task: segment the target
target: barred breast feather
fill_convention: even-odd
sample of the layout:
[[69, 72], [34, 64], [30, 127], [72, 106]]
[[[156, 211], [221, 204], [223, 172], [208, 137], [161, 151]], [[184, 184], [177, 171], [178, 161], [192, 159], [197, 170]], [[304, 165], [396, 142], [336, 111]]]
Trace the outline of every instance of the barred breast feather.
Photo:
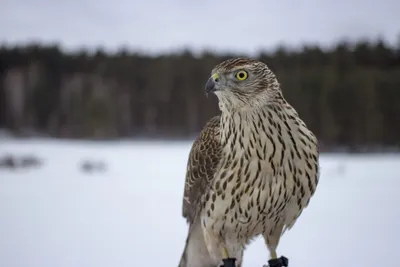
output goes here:
[[280, 106], [274, 105], [246, 112], [242, 111], [221, 116], [221, 139], [222, 155], [213, 182], [205, 200], [202, 219], [203, 226], [214, 235], [218, 235], [225, 244], [227, 238], [232, 240], [231, 244], [238, 243], [244, 245], [257, 235], [267, 233], [274, 234], [275, 229], [291, 228], [302, 211], [307, 205], [316, 188], [318, 181], [318, 145], [315, 137], [307, 128], [296, 112], [290, 105]]

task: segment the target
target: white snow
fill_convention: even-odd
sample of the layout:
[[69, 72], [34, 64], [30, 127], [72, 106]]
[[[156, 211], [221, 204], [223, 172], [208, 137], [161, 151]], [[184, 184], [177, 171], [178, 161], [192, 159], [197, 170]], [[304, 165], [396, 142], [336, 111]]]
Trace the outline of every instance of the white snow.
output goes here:
[[[72, 267], [177, 266], [185, 241], [187, 226], [181, 215], [181, 202], [186, 164], [191, 142], [185, 142], [86, 142], [46, 140], [3, 140], [0, 144], [0, 157], [9, 153], [17, 155], [33, 154], [44, 160], [43, 167], [35, 169], [11, 170], [0, 169], [0, 267]], [[400, 155], [321, 155], [322, 172], [319, 187], [309, 206], [303, 213], [292, 230], [286, 232], [281, 241], [278, 252], [288, 257], [292, 267], [315, 267], [358, 266], [362, 267], [393, 266], [400, 261], [399, 245], [400, 193]], [[256, 239], [245, 252], [244, 267], [260, 267], [268, 262], [268, 253], [262, 239]], [[87, 173], [81, 171], [80, 164], [86, 159], [101, 160], [107, 164], [107, 172]]]

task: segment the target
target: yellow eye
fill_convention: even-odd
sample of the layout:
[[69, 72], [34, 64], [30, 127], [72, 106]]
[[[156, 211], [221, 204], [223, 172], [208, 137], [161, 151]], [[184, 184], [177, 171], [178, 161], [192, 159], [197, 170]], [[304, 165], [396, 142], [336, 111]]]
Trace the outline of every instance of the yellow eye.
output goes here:
[[242, 70], [238, 72], [237, 72], [235, 76], [238, 80], [242, 81], [247, 79], [248, 75], [248, 73], [246, 71]]

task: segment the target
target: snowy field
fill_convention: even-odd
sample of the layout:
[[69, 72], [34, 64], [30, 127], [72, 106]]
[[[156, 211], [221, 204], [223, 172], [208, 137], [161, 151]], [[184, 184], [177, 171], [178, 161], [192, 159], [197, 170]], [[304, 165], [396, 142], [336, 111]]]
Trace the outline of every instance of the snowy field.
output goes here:
[[[7, 267], [170, 267], [176, 267], [181, 255], [188, 227], [181, 215], [181, 202], [186, 164], [191, 143], [170, 142], [136, 143], [127, 141], [103, 143], [60, 141], [24, 141], [6, 140], [0, 142], [0, 156], [7, 154], [33, 154], [43, 160], [43, 167], [35, 169], [0, 170], [0, 267]], [[362, 267], [397, 266], [400, 261], [400, 155], [323, 155], [321, 159], [322, 175], [317, 193], [292, 230], [286, 233], [282, 239], [278, 252], [289, 258], [291, 267], [319, 267], [358, 266]], [[244, 267], [260, 267], [268, 261], [268, 252], [262, 239], [257, 239], [247, 249], [244, 256]], [[106, 171], [88, 173], [81, 170], [80, 165], [84, 159], [102, 160], [106, 163]]]

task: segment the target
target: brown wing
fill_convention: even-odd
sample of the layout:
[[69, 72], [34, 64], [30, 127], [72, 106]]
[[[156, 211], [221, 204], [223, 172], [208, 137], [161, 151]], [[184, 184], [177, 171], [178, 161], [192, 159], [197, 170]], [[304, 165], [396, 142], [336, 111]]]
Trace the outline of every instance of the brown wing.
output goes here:
[[219, 133], [220, 121], [220, 116], [215, 116], [207, 122], [200, 134], [193, 144], [189, 156], [187, 166], [186, 179], [184, 189], [184, 193], [182, 211], [183, 217], [186, 218], [188, 223], [192, 224], [196, 216], [200, 211], [202, 207], [202, 200], [210, 185], [212, 180], [221, 156], [221, 149]]

